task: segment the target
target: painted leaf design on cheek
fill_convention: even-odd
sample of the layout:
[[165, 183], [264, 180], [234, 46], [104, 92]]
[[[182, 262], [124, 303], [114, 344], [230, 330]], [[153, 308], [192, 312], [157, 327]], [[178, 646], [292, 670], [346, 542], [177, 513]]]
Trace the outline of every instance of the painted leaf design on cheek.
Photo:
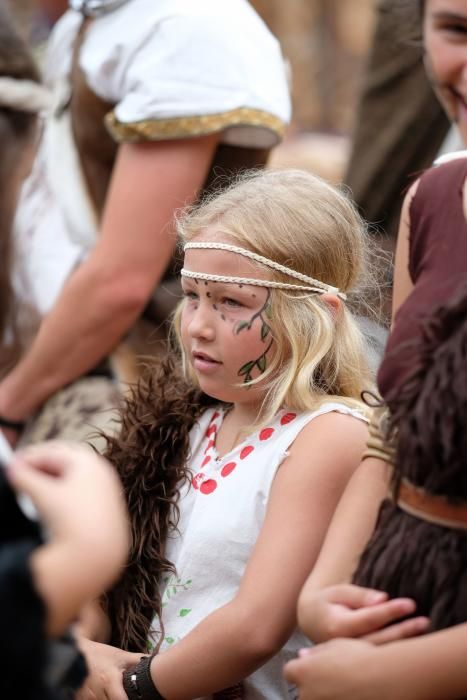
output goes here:
[[[271, 331], [270, 327], [263, 316], [263, 312], [270, 318], [272, 314], [270, 300], [270, 289], [267, 289], [267, 296], [265, 301], [261, 308], [248, 320], [240, 321], [233, 330], [237, 336], [243, 329], [250, 330], [255, 320], [259, 318], [261, 322], [261, 328], [260, 333], [261, 341], [265, 342]], [[252, 371], [256, 366], [261, 375], [266, 370], [267, 364], [267, 354], [272, 344], [273, 340], [272, 337], [267, 347], [259, 357], [253, 360], [248, 361], [239, 369], [237, 374], [244, 377], [244, 383], [247, 384], [253, 380]]]
[[234, 332], [237, 336], [242, 330], [246, 329], [250, 329], [251, 327], [251, 321], [242, 321], [238, 323], [234, 329]]
[[[238, 372], [239, 377], [240, 376], [245, 375], [249, 375], [254, 366], [255, 366], [256, 362], [254, 360], [246, 363], [242, 366]], [[249, 380], [244, 380], [247, 381]]]

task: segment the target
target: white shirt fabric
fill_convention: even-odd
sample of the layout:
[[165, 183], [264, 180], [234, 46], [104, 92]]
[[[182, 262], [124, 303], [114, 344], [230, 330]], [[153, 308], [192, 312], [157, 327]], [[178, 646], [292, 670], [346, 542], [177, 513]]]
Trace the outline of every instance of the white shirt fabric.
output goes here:
[[[223, 142], [240, 146], [270, 147], [280, 139], [276, 124], [285, 126], [290, 119], [290, 104], [285, 67], [279, 44], [246, 0], [130, 0], [116, 9], [95, 18], [88, 27], [80, 52], [79, 63], [88, 84], [95, 94], [113, 104], [111, 133], [118, 142], [126, 139], [120, 132], [130, 125], [150, 122], [152, 140], [171, 138], [164, 128], [167, 120], [200, 119], [200, 132], [221, 131]], [[14, 285], [17, 295], [26, 307], [36, 308], [41, 316], [49, 311], [71, 271], [89, 252], [96, 240], [96, 225], [92, 212], [86, 210], [86, 198], [75, 195], [80, 168], [76, 155], [68, 157], [53, 130], [59, 117], [50, 112], [45, 118], [43, 135], [33, 169], [22, 190], [15, 224], [16, 258]], [[82, 20], [81, 14], [70, 9], [56, 25], [51, 37], [45, 64], [45, 79], [55, 96], [55, 106], [66, 104], [70, 91], [69, 80], [74, 42]], [[221, 116], [217, 127], [208, 126], [201, 120]]]
[[[314, 411], [301, 414], [283, 410], [270, 425], [250, 436], [225, 456], [218, 458], [215, 446], [215, 435], [223, 420], [223, 408], [213, 408], [206, 411], [192, 430], [190, 434], [192, 483], [181, 492], [179, 532], [173, 534], [167, 542], [166, 555], [176, 568], [176, 576], [167, 577], [163, 598], [164, 639], [161, 648], [162, 652], [176, 643], [212, 612], [232, 600], [236, 593], [265, 518], [270, 491], [275, 475], [299, 432], [317, 416], [334, 411], [367, 420], [362, 412], [336, 399], [327, 401]], [[278, 654], [244, 681], [245, 700], [283, 700], [294, 697], [295, 691], [285, 680], [282, 673], [284, 663], [294, 657], [300, 647], [309, 646], [308, 639], [297, 630]], [[154, 629], [159, 629], [155, 620]]]

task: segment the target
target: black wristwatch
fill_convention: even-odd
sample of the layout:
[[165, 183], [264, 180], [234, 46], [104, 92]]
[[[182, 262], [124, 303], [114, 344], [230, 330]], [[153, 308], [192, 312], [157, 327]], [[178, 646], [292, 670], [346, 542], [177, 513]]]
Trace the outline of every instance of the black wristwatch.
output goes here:
[[150, 666], [153, 656], [143, 656], [138, 664], [132, 669], [123, 673], [123, 686], [129, 700], [165, 700], [156, 687], [152, 679], [150, 672]]

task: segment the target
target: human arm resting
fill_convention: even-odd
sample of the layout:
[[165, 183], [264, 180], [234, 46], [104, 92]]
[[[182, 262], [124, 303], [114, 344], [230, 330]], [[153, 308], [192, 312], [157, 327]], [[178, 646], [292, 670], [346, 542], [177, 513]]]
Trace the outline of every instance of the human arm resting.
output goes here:
[[[389, 466], [381, 460], [369, 457], [362, 462], [352, 476], [336, 509], [318, 559], [300, 594], [298, 605], [298, 618], [301, 629], [314, 641], [320, 641], [349, 633], [348, 622], [342, 621], [342, 628], [336, 628], [336, 621], [321, 594], [323, 588], [337, 584], [350, 582], [360, 556], [374, 528], [379, 507], [387, 492], [389, 481]], [[325, 609], [319, 610], [324, 603]]]
[[351, 478], [336, 510], [317, 561], [300, 594], [298, 604], [298, 619], [301, 630], [314, 642], [318, 643], [337, 637], [361, 637], [375, 644], [382, 644], [397, 639], [423, 633], [430, 623], [426, 617], [414, 617], [398, 624], [397, 620], [414, 612], [416, 606], [412, 600], [405, 598], [389, 600], [386, 593], [349, 584], [360, 557], [373, 531], [380, 505], [387, 494], [390, 475], [390, 465], [377, 458], [368, 458], [361, 463]]
[[219, 136], [213, 135], [193, 139], [120, 146], [104, 211], [99, 239], [94, 249], [68, 280], [54, 306], [44, 319], [32, 345], [16, 366], [0, 384], [0, 415], [19, 420], [26, 418], [38, 408], [50, 395], [94, 366], [110, 352], [140, 314], [168, 264], [175, 242], [172, 226], [174, 210], [195, 199], [206, 177]]
[[[236, 595], [231, 601], [208, 616], [179, 642], [154, 658], [151, 665], [151, 673], [157, 688], [169, 700], [184, 700], [207, 695], [233, 685], [261, 666], [281, 648], [296, 627], [296, 600], [301, 587], [316, 558], [334, 509], [349, 477], [358, 462], [366, 436], [366, 424], [350, 417], [333, 413], [318, 417], [304, 428], [291, 447], [289, 456], [279, 469], [272, 486], [265, 520]], [[118, 695], [111, 700], [120, 700]]]
[[382, 700], [454, 700], [467, 695], [467, 676], [465, 672], [465, 650], [467, 646], [467, 625], [464, 624], [415, 639], [399, 641], [379, 647], [357, 640], [335, 640], [306, 651], [304, 655], [286, 665], [285, 674], [289, 681], [298, 685], [301, 700], [374, 700], [375, 696]]

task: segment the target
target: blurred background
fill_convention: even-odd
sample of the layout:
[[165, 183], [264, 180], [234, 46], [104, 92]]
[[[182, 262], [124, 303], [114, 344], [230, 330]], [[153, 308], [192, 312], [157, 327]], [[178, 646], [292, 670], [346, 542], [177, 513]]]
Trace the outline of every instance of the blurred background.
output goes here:
[[[281, 42], [284, 54], [290, 64], [294, 114], [293, 120], [284, 143], [274, 152], [272, 165], [297, 166], [309, 169], [335, 182], [340, 181], [348, 158], [350, 138], [354, 124], [355, 111], [363, 70], [373, 31], [376, 0], [272, 0], [249, 0]], [[24, 32], [37, 46], [43, 44], [50, 27], [67, 5], [66, 0], [8, 0]]]

